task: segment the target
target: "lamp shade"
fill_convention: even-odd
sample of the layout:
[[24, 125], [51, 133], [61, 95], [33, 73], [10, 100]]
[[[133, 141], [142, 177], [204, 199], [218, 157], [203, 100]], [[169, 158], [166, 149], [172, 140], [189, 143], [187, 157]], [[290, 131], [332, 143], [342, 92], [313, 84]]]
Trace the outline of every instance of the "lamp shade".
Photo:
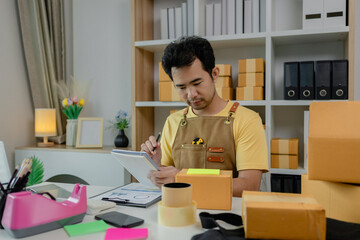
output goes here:
[[56, 136], [56, 111], [57, 110], [53, 109], [37, 108], [39, 109], [35, 109], [35, 136], [38, 137]]

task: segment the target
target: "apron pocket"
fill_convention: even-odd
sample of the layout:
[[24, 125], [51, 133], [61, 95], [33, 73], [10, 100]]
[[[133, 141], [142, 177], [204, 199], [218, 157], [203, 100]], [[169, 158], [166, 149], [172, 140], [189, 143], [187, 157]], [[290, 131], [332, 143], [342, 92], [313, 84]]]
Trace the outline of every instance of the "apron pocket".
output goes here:
[[180, 162], [179, 167], [180, 165], [180, 169], [187, 168], [205, 168], [205, 164], [206, 150], [207, 149], [206, 144], [198, 144], [200, 145], [192, 144], [182, 144], [181, 147], [181, 151]]

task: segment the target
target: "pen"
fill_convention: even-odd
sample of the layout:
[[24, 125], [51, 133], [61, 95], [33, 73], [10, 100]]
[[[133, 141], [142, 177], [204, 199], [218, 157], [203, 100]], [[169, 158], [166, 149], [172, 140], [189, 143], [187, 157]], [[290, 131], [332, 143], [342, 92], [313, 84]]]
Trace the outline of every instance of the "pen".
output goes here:
[[122, 203], [124, 204], [129, 202], [131, 200], [127, 199], [122, 199], [117, 197], [113, 198], [108, 198], [105, 197], [101, 199], [107, 201], [112, 201], [118, 203]]
[[[161, 132], [159, 132], [157, 136], [156, 141], [158, 143], [160, 139], [161, 135]], [[152, 149], [153, 152], [156, 148], [157, 147], [153, 147], [153, 151]]]

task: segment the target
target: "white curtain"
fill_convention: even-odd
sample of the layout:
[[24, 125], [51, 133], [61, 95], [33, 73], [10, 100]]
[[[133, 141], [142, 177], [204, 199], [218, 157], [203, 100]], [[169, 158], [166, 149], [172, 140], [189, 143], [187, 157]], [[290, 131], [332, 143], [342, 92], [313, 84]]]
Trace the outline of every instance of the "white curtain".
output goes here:
[[56, 87], [56, 83], [65, 79], [66, 70], [65, 67], [65, 40], [64, 17], [64, 0], [17, 0], [24, 52], [28, 75], [30, 89], [34, 108], [55, 108], [57, 113], [57, 137], [48, 139], [60, 143], [65, 142], [65, 125], [66, 121], [64, 115], [61, 111], [61, 106]]

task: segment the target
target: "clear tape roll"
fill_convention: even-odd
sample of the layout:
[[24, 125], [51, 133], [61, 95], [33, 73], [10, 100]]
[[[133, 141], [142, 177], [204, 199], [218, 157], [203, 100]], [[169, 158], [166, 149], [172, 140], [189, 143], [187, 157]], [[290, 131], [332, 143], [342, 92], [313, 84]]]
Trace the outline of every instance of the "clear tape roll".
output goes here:
[[181, 207], [170, 207], [164, 206], [162, 201], [161, 200], [158, 204], [158, 219], [159, 223], [165, 226], [174, 227], [178, 227], [191, 225], [196, 223], [196, 202], [192, 201], [191, 205], [189, 205]]
[[162, 186], [162, 201], [164, 206], [171, 207], [182, 207], [187, 206], [192, 204], [192, 188], [191, 184], [185, 183], [167, 183]]

